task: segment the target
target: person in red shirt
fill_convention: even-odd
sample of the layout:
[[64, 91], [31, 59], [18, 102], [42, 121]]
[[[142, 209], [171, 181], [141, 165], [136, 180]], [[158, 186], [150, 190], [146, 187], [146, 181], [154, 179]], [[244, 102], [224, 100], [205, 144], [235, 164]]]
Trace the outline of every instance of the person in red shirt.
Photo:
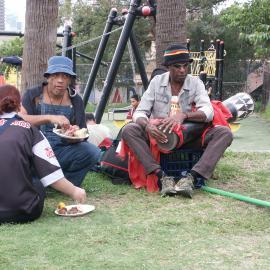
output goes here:
[[138, 106], [140, 102], [140, 98], [138, 94], [135, 94], [131, 96], [130, 101], [132, 107], [129, 111], [126, 119], [131, 121], [134, 113]]

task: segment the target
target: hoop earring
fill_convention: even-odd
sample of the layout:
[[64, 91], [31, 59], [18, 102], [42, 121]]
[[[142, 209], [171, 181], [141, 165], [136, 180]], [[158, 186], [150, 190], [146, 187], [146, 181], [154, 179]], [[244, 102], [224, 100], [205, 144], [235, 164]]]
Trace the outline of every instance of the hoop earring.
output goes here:
[[70, 97], [75, 97], [76, 95], [77, 94], [75, 89], [70, 87], [69, 85], [67, 89], [68, 89], [68, 92]]

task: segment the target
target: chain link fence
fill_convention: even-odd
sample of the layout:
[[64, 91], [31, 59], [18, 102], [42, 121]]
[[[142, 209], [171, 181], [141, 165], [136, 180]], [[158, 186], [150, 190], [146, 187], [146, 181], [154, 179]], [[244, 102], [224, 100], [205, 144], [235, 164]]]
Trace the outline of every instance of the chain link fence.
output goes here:
[[[249, 74], [256, 71], [261, 68], [263, 64], [261, 61], [243, 60], [229, 61], [225, 59], [224, 64], [223, 85], [222, 89], [223, 95], [223, 100], [224, 100], [240, 92], [249, 92], [247, 83]], [[263, 92], [262, 85], [261, 86], [251, 93], [250, 93], [254, 100], [262, 102], [262, 90]]]
[[[263, 63], [260, 61], [244, 61], [238, 60], [234, 61], [230, 61], [225, 58], [224, 65], [222, 95], [224, 100], [240, 92], [247, 92], [247, 81], [248, 75], [262, 67]], [[109, 102], [113, 104], [115, 95], [117, 88], [120, 93], [120, 103], [124, 103], [128, 102], [130, 94], [130, 89], [134, 89], [137, 93], [141, 94], [141, 85], [138, 85], [134, 82], [132, 66], [130, 62], [121, 63], [115, 81]], [[101, 95], [105, 79], [108, 73], [109, 67], [101, 65], [96, 78], [94, 88], [90, 96], [89, 102], [95, 104], [98, 102]], [[78, 83], [81, 95], [83, 94], [92, 66], [91, 64], [76, 64], [76, 72], [78, 76]], [[263, 92], [263, 87], [261, 86], [251, 94], [255, 101], [266, 103], [267, 94]]]
[[[109, 102], [112, 103], [127, 103], [129, 100], [129, 91], [135, 87], [135, 83], [133, 79], [132, 70], [131, 64], [127, 62], [128, 63], [121, 63], [120, 68], [119, 66], [119, 71], [116, 76]], [[89, 102], [93, 104], [97, 104], [99, 102], [102, 91], [110, 65], [106, 66], [100, 65], [98, 73], [95, 79], [95, 83], [90, 95]], [[91, 72], [92, 64], [77, 64], [76, 66], [77, 80], [77, 85], [80, 93], [82, 96], [85, 90], [90, 73]]]

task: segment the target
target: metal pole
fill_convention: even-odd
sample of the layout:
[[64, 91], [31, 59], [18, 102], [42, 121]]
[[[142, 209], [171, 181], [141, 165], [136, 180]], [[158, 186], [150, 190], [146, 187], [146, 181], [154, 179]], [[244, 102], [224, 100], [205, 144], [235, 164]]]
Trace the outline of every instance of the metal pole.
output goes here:
[[9, 31], [0, 31], [0, 36], [17, 36], [22, 37], [25, 35], [21, 32], [17, 32]]
[[140, 5], [141, 1], [142, 0], [132, 0], [130, 4], [130, 6], [127, 17], [124, 24], [114, 55], [112, 61], [110, 68], [109, 68], [107, 76], [104, 84], [103, 91], [100, 102], [99, 103], [96, 109], [95, 118], [96, 116], [96, 122], [99, 124], [101, 121], [107, 102], [109, 98], [117, 71], [119, 66], [128, 40], [134, 23], [136, 18], [136, 10], [139, 5]]
[[72, 51], [70, 50], [66, 50], [67, 47], [71, 46], [71, 38], [72, 40], [71, 31], [71, 27], [67, 25], [66, 25], [64, 30], [63, 33], [64, 38], [63, 38], [62, 55], [63, 56], [70, 57], [68, 58], [72, 59]]
[[224, 61], [224, 41], [221, 41], [220, 44], [220, 54], [219, 69], [218, 82], [218, 86], [219, 100], [223, 101], [223, 88], [222, 90], [223, 82], [223, 77]]
[[200, 72], [203, 71], [204, 71], [204, 63], [205, 59], [204, 55], [205, 57], [204, 50], [204, 40], [201, 40], [200, 47]]
[[[21, 32], [5, 31], [0, 31], [0, 36], [16, 36], [23, 37], [24, 35], [25, 34]], [[63, 37], [63, 33], [57, 33], [57, 37]]]
[[218, 87], [219, 71], [219, 67], [220, 51], [220, 40], [218, 40], [220, 39], [216, 40], [216, 48], [215, 46], [216, 52], [216, 64], [215, 77], [214, 94], [214, 99], [220, 100], [219, 99], [219, 94], [218, 90], [219, 91]]
[[85, 88], [84, 92], [83, 99], [84, 108], [86, 108], [91, 92], [93, 88], [95, 79], [97, 75], [98, 70], [101, 63], [101, 61], [110, 35], [107, 33], [111, 32], [114, 23], [113, 21], [117, 14], [117, 11], [114, 7], [110, 12], [107, 21], [106, 25], [104, 29], [103, 35], [98, 48], [88, 79]]
[[145, 91], [146, 90], [148, 86], [148, 80], [147, 75], [144, 64], [141, 57], [140, 53], [135, 36], [133, 30], [131, 30], [130, 35], [130, 41], [131, 45], [134, 55], [136, 62], [138, 66], [139, 71], [143, 85]]
[[73, 68], [73, 72], [76, 73], [76, 47], [72, 49], [72, 54]]
[[186, 45], [189, 52], [190, 52], [190, 39], [187, 39], [186, 41]]
[[[80, 52], [79, 53], [76, 49], [76, 55], [80, 57], [84, 58], [93, 62], [94, 60], [94, 58], [86, 55]], [[105, 62], [101, 62], [101, 66], [102, 65], [107, 67], [109, 65]], [[62, 45], [58, 44], [56, 44], [56, 48], [57, 47], [62, 49]]]
[[154, 14], [153, 15], [154, 22], [156, 23], [156, 15], [157, 5], [156, 0], [148, 0], [149, 5], [155, 10]]

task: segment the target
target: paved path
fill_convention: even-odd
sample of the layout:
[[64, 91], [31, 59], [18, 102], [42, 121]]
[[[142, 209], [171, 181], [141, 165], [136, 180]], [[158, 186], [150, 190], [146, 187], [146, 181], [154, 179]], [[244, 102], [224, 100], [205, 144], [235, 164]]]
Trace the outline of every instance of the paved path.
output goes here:
[[[234, 133], [234, 140], [232, 144], [228, 149], [229, 150], [239, 152], [270, 152], [270, 121], [265, 120], [257, 114], [252, 114], [247, 118], [238, 122], [241, 124], [241, 125], [239, 130]], [[112, 121], [108, 121], [108, 117], [105, 113], [102, 122], [102, 123], [109, 127], [112, 131], [113, 136], [116, 136], [120, 128], [115, 127]]]
[[270, 121], [267, 121], [255, 114], [253, 114], [243, 120], [239, 121], [241, 124], [240, 129], [234, 133], [234, 140], [232, 144], [228, 149], [233, 151], [242, 152], [270, 152]]

